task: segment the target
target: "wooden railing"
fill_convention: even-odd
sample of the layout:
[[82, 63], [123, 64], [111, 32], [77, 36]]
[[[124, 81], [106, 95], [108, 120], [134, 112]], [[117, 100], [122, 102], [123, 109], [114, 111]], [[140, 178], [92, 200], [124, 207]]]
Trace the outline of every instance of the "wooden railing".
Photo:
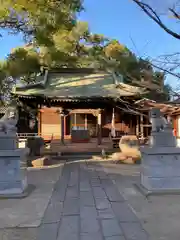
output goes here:
[[38, 135], [38, 133], [17, 133], [17, 137], [20, 139], [25, 139], [29, 137], [39, 136]]
[[[43, 136], [43, 134], [33, 133], [17, 133], [17, 137], [20, 139], [26, 139], [32, 137], [39, 136]], [[53, 140], [53, 134], [47, 134], [45, 135], [49, 135], [49, 139]]]

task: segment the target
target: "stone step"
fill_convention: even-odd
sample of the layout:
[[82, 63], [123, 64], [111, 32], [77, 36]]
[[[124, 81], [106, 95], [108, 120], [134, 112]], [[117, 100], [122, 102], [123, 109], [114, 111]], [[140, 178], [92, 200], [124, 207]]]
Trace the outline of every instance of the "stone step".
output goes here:
[[54, 159], [65, 160], [80, 160], [87, 159], [85, 160], [95, 158], [96, 155], [98, 157], [102, 155], [98, 154], [100, 155], [97, 154], [95, 155], [70, 155], [62, 156], [64, 155], [60, 156], [55, 156], [51, 157]]
[[[54, 159], [63, 160], [67, 161], [66, 160], [72, 161], [70, 160], [80, 160], [87, 159], [85, 160], [91, 159], [96, 157], [94, 156], [101, 157], [102, 155], [102, 153], [100, 152], [92, 152], [94, 153], [88, 152], [90, 153], [86, 152], [78, 152], [76, 153], [65, 153], [64, 155], [64, 153], [54, 156], [51, 157]], [[114, 153], [116, 151], [111, 152], [113, 151], [108, 151], [110, 152], [106, 152], [106, 155], [110, 155]]]

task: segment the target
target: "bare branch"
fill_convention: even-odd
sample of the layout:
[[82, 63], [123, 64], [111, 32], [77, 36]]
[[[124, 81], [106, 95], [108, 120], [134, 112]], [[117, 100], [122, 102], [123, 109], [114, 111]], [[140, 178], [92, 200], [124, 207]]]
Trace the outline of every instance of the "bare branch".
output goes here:
[[[177, 39], [180, 39], [180, 34], [177, 33], [173, 31], [169, 28], [163, 23], [158, 15], [155, 10], [152, 9], [149, 5], [145, 3], [140, 0], [131, 0], [134, 2], [148, 15], [151, 19], [155, 22], [166, 32], [172, 36]], [[173, 9], [174, 13], [172, 14], [177, 14]]]
[[180, 19], [180, 15], [174, 10], [175, 9], [169, 8], [169, 11], [172, 12], [174, 17], [178, 19]]

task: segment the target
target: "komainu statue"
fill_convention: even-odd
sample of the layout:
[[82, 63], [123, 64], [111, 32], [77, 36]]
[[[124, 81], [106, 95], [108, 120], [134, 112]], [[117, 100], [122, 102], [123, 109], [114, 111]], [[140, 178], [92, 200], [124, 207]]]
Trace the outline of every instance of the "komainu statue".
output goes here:
[[172, 129], [172, 124], [169, 118], [168, 120], [167, 120], [160, 111], [160, 109], [156, 108], [152, 108], [150, 112], [150, 121], [152, 125], [152, 132], [158, 132], [163, 131], [168, 129]]
[[16, 106], [11, 105], [9, 106], [8, 106], [6, 111], [4, 115], [0, 120], [0, 133], [9, 134], [14, 133], [14, 135], [17, 131], [17, 127], [16, 127], [18, 120], [18, 111]]

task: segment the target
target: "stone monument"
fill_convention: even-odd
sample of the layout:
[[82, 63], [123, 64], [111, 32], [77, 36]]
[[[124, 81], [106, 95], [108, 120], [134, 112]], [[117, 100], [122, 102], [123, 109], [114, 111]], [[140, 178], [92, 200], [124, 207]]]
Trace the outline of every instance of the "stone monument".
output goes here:
[[142, 156], [141, 173], [141, 180], [140, 187], [146, 195], [155, 194], [180, 193], [180, 148], [177, 147], [176, 140], [175, 136], [173, 134], [173, 130], [172, 125], [170, 120], [166, 120], [166, 118], [161, 114], [160, 109], [154, 108], [150, 112], [150, 120], [152, 124], [152, 130], [150, 138], [149, 146], [145, 146], [140, 148]]
[[25, 149], [18, 149], [17, 131], [16, 126], [18, 119], [18, 113], [17, 108], [12, 103], [7, 109], [4, 115], [0, 120], [0, 197], [22, 197], [26, 195], [27, 184], [26, 167], [21, 166], [25, 158]]

